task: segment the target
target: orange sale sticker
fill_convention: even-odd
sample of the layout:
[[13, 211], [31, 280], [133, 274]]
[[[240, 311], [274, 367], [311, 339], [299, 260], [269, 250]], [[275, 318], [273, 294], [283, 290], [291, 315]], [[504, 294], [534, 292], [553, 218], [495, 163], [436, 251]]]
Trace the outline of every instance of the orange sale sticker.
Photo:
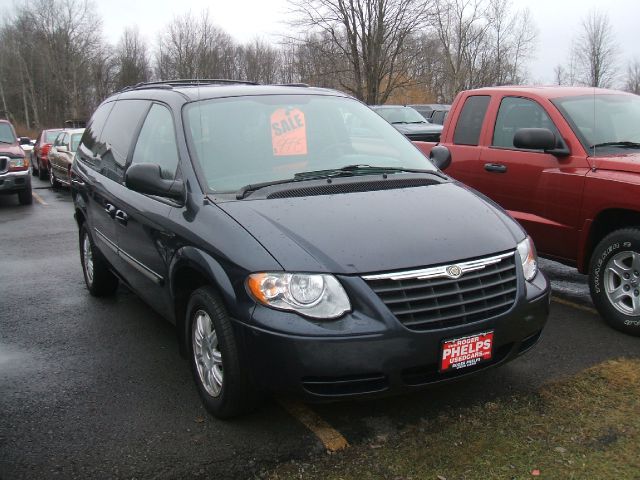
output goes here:
[[270, 118], [273, 154], [277, 156], [307, 155], [307, 141], [305, 117], [304, 113], [298, 108], [290, 109], [281, 108], [272, 113]]

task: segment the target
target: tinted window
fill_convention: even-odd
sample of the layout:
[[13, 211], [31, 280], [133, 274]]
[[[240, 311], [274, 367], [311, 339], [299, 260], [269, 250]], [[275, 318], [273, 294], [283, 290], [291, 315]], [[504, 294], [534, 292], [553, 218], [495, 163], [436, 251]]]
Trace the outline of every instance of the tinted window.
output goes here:
[[437, 111], [435, 112], [434, 112], [431, 118], [432, 123], [443, 125], [446, 115], [449, 111]]
[[98, 167], [94, 157], [97, 155], [98, 139], [101, 132], [112, 108], [115, 103], [111, 102], [102, 105], [95, 111], [83, 135], [79, 149], [80, 158], [89, 164], [94, 168]]
[[132, 164], [139, 163], [151, 163], [160, 164], [162, 171], [162, 177], [166, 179], [174, 179], [178, 163], [178, 153], [175, 135], [175, 131], [171, 112], [165, 107], [155, 103], [150, 110], [143, 124], [132, 158]]
[[461, 113], [458, 119], [454, 135], [454, 144], [469, 145], [478, 145], [482, 126], [490, 99], [490, 96], [470, 96], [466, 100]]
[[492, 145], [501, 147], [514, 148], [513, 142], [513, 138], [517, 130], [523, 128], [543, 128], [551, 130], [560, 139], [559, 133], [544, 109], [536, 102], [528, 99], [515, 97], [506, 97], [501, 102], [494, 131]]
[[106, 176], [116, 181], [121, 181], [129, 152], [142, 117], [149, 106], [149, 102], [138, 100], [118, 100], [115, 104], [99, 137], [99, 141], [94, 148], [101, 157], [100, 172]]

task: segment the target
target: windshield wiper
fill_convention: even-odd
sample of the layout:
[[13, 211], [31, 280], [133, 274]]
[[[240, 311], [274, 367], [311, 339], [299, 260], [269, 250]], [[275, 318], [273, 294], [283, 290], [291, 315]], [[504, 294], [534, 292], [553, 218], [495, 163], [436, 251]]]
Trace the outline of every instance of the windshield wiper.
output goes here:
[[396, 167], [373, 166], [362, 164], [350, 165], [341, 168], [302, 172], [296, 173], [293, 178], [278, 180], [246, 185], [240, 188], [236, 194], [236, 199], [240, 200], [246, 197], [250, 193], [269, 186], [311, 180], [362, 175], [370, 175], [392, 173], [421, 173], [436, 176], [445, 180], [450, 179], [446, 175], [438, 171], [433, 170]]
[[626, 148], [640, 148], [640, 143], [636, 142], [628, 141], [614, 141], [612, 142], [607, 142], [595, 144], [588, 147], [591, 149], [599, 147], [613, 146], [617, 147]]
[[370, 175], [390, 173], [422, 173], [434, 175], [444, 179], [448, 179], [448, 177], [437, 171], [433, 170], [398, 167], [374, 166], [363, 164], [355, 164], [336, 169], [331, 169], [305, 172], [301, 172], [294, 175], [295, 180], [306, 180], [346, 176], [363, 175]]
[[236, 194], [236, 199], [240, 200], [246, 197], [249, 193], [269, 186], [282, 184], [300, 181], [300, 179], [294, 178], [272, 181], [271, 181], [245, 185], [238, 190]]
[[0, 143], [7, 144], [12, 144], [15, 142], [9, 141], [8, 141], [0, 139]]
[[409, 122], [403, 121], [395, 121], [390, 123], [393, 125], [398, 124], [406, 124]]
[[410, 124], [422, 124], [429, 123], [429, 122], [422, 120], [421, 121], [417, 121], [407, 122]]

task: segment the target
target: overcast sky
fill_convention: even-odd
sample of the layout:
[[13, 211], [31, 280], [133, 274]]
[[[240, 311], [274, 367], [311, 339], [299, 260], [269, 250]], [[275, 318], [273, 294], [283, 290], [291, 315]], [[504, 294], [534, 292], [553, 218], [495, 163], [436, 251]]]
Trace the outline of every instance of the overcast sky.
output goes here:
[[[190, 10], [195, 13], [207, 8], [213, 21], [240, 42], [246, 42], [258, 36], [266, 40], [277, 41], [278, 35], [287, 32], [286, 19], [287, 4], [285, 0], [120, 0], [95, 0], [103, 21], [103, 33], [109, 42], [116, 43], [125, 27], [136, 25], [152, 47], [156, 43], [157, 37], [167, 23], [175, 16]], [[614, 29], [620, 51], [619, 60], [621, 73], [625, 70], [627, 62], [634, 58], [640, 59], [640, 30], [638, 23], [640, 16], [640, 0], [610, 0], [606, 2], [599, 0], [513, 0], [513, 9], [529, 7], [539, 33], [535, 59], [529, 63], [530, 81], [547, 84], [553, 80], [553, 70], [556, 65], [567, 61], [572, 39], [579, 31], [581, 18], [592, 8], [606, 9]], [[0, 0], [0, 12], [4, 13], [21, 0]]]

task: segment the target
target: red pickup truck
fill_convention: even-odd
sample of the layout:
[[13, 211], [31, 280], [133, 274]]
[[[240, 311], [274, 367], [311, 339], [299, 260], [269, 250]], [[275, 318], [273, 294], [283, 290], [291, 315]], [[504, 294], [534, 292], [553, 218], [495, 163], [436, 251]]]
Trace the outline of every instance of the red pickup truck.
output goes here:
[[[582, 273], [588, 273], [591, 295], [597, 309], [611, 326], [631, 334], [640, 335], [640, 97], [619, 91], [589, 88], [563, 87], [494, 87], [461, 92], [456, 98], [444, 126], [440, 143], [449, 149], [452, 163], [445, 167], [446, 173], [491, 198], [518, 220], [533, 238], [541, 255], [575, 266]], [[428, 155], [435, 144], [418, 142], [417, 146]]]

